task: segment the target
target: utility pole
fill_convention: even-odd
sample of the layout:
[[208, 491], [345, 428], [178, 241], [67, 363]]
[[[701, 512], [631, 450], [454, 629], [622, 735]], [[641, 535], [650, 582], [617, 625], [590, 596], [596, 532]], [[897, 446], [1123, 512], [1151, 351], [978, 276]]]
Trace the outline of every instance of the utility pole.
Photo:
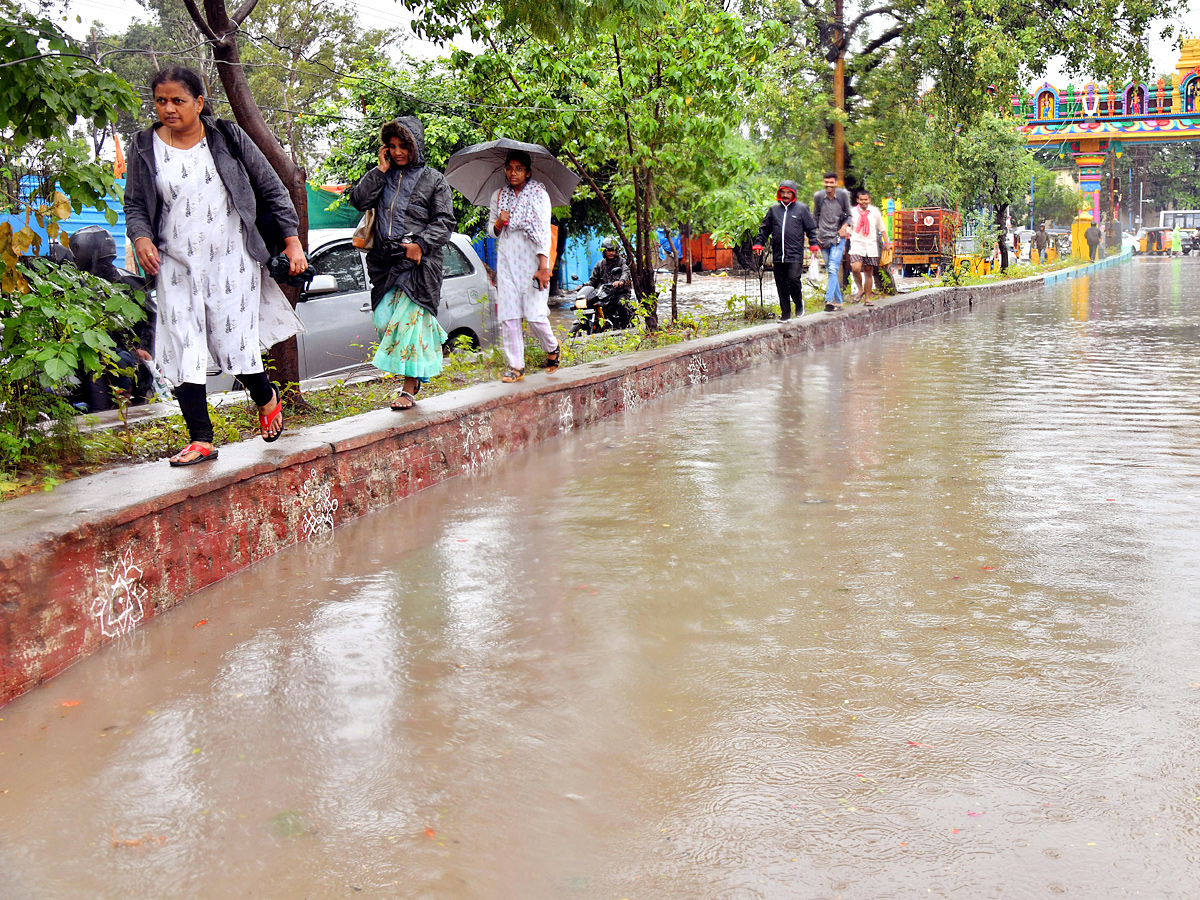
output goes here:
[[845, 53], [843, 0], [835, 0], [835, 15], [833, 41], [837, 53], [834, 77], [834, 105], [839, 115], [834, 125], [834, 168], [839, 186], [844, 186], [845, 167], [844, 150], [844, 128], [841, 117], [845, 109]]

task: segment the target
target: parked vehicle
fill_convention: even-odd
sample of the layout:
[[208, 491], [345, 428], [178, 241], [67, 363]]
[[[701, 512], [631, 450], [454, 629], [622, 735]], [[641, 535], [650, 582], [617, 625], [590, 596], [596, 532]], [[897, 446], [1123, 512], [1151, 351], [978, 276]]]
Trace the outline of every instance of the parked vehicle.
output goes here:
[[895, 248], [894, 262], [900, 266], [902, 276], [948, 269], [953, 262], [955, 251], [955, 239], [959, 224], [959, 215], [951, 210], [937, 208], [902, 209], [895, 217], [893, 223]]
[[1135, 246], [1133, 251], [1134, 255], [1167, 255], [1171, 252], [1172, 236], [1172, 228], [1155, 227], [1141, 229], [1135, 236]]
[[[309, 261], [316, 274], [296, 308], [307, 332], [297, 335], [300, 379], [348, 373], [366, 365], [377, 337], [371, 318], [370, 285], [365, 263], [365, 253], [352, 245], [353, 229], [324, 229], [309, 231]], [[443, 288], [437, 319], [448, 335], [447, 350], [455, 347], [462, 338], [476, 348], [494, 343], [495, 308], [485, 267], [466, 236], [455, 233], [445, 249]], [[233, 389], [233, 376], [223, 375], [211, 360], [207, 382], [209, 393]]]

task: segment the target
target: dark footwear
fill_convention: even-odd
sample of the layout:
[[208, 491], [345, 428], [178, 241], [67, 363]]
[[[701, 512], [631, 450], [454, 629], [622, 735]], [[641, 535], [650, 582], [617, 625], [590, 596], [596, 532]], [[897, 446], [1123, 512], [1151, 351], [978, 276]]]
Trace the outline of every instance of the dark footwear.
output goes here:
[[863, 304], [865, 307], [872, 308], [875, 306], [874, 302], [870, 300], [866, 300]]
[[502, 376], [501, 381], [505, 383], [511, 383], [518, 382], [524, 379], [525, 375], [525, 368], [516, 369], [511, 366], [507, 368]]
[[[282, 434], [284, 425], [283, 418], [281, 390], [278, 385], [272, 382], [271, 384], [276, 402], [276, 407], [269, 415], [259, 411], [260, 432], [264, 442], [271, 443], [276, 441]], [[272, 427], [277, 420], [279, 424], [279, 430], [273, 434], [271, 433]]]
[[[173, 467], [181, 467], [190, 466], [217, 459], [220, 454], [215, 447], [207, 448], [194, 442], [186, 446], [173, 457], [169, 459], [169, 465]], [[199, 454], [196, 458], [189, 460], [180, 460], [176, 458], [188, 453], [195, 453]]]
[[830, 303], [826, 303], [824, 309], [826, 311], [834, 311], [838, 308], [834, 304]]
[[551, 374], [557, 371], [560, 367], [562, 346], [560, 342], [554, 351], [547, 353], [545, 372]]
[[[406, 411], [411, 409], [415, 406], [416, 400], [414, 394], [406, 391], [401, 391], [395, 400], [391, 403], [390, 408], [394, 411]], [[408, 401], [406, 404], [401, 402], [406, 397]]]

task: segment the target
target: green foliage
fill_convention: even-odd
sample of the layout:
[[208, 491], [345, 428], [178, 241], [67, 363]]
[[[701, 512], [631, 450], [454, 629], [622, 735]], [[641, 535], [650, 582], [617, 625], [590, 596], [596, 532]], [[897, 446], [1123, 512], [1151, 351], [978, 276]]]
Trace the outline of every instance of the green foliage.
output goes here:
[[750, 31], [740, 17], [697, 0], [686, 0], [651, 24], [628, 10], [611, 15], [602, 29], [583, 35], [566, 35], [557, 44], [544, 41], [518, 27], [489, 35], [489, 49], [477, 54], [456, 50], [453, 63], [463, 76], [468, 100], [479, 103], [475, 113], [487, 133], [540, 143], [563, 156], [586, 177], [579, 196], [597, 200], [626, 249], [638, 298], [647, 303], [653, 324], [653, 269], [656, 257], [655, 226], [689, 219], [700, 198], [711, 200], [713, 193], [749, 170], [741, 154], [731, 153], [728, 139], [740, 123], [746, 97], [755, 90], [769, 55], [775, 28]]
[[[364, 114], [361, 119], [329, 119], [324, 131], [330, 148], [318, 171], [326, 181], [352, 183], [377, 164], [381, 124], [393, 118], [406, 115], [416, 116], [424, 125], [427, 160], [435, 168], [442, 171], [453, 152], [488, 138], [472, 119], [471, 109], [462, 102], [462, 86], [441, 61], [423, 61], [407, 58], [400, 64], [378, 61], [360, 65], [340, 82], [340, 92], [353, 107]], [[470, 205], [456, 190], [453, 194], [458, 231], [469, 233], [486, 221], [486, 210]], [[319, 108], [333, 113], [342, 106], [331, 101]]]
[[94, 64], [53, 22], [20, 9], [7, 0], [0, 0], [0, 211], [25, 217], [23, 227], [0, 226], [0, 291], [25, 291], [25, 280], [17, 265], [17, 257], [31, 249], [40, 249], [40, 239], [29, 225], [35, 219], [53, 238], [59, 235], [58, 222], [85, 206], [106, 210], [110, 222], [116, 222], [116, 213], [105, 202], [116, 192], [111, 166], [93, 161], [87, 147], [72, 137], [71, 128], [83, 119], [94, 127], [108, 127], [120, 111], [136, 109], [137, 97], [124, 81]]
[[6, 362], [0, 369], [0, 469], [19, 467], [55, 444], [54, 435], [41, 426], [69, 418], [74, 412], [63, 398], [71, 379], [80, 369], [94, 375], [116, 372], [119, 366], [112, 334], [131, 327], [145, 316], [138, 299], [127, 288], [99, 279], [71, 267], [57, 267], [43, 260], [17, 264], [29, 291], [0, 293], [0, 355]]
[[[1082, 207], [1090, 205], [1090, 198], [1085, 201], [1079, 191], [1058, 181], [1059, 172], [1050, 170], [1035, 161], [1034, 174], [1033, 214], [1036, 218], [1035, 225], [1042, 223], [1069, 225]], [[1028, 193], [1028, 182], [1025, 183], [1025, 192], [1014, 198], [1010, 210], [1013, 222], [1028, 226], [1031, 211]]]

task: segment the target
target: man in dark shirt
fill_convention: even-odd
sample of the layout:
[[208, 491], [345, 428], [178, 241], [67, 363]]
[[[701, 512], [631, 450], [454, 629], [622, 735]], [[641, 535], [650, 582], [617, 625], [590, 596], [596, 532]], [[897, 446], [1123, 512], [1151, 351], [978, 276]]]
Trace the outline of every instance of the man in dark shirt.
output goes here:
[[1088, 246], [1090, 260], [1094, 262], [1097, 258], [1097, 253], [1102, 237], [1102, 232], [1094, 221], [1085, 232], [1084, 236]]
[[1041, 224], [1038, 229], [1033, 238], [1033, 245], [1038, 255], [1037, 263], [1046, 264], [1046, 251], [1049, 245], [1049, 236], [1046, 231], [1044, 224]]
[[802, 284], [806, 246], [816, 253], [816, 224], [807, 206], [797, 201], [798, 187], [793, 181], [783, 180], [777, 192], [777, 202], [770, 207], [765, 215], [753, 247], [755, 256], [761, 255], [767, 239], [772, 241], [774, 275], [780, 302], [781, 320], [791, 319], [791, 308], [794, 301], [797, 316], [803, 315]]
[[837, 175], [833, 172], [826, 172], [823, 179], [824, 189], [815, 195], [813, 209], [816, 217], [820, 250], [825, 259], [828, 278], [825, 309], [829, 311], [841, 310], [843, 302], [842, 284], [847, 280], [842, 267], [850, 226], [852, 201], [848, 190], [837, 187]]

